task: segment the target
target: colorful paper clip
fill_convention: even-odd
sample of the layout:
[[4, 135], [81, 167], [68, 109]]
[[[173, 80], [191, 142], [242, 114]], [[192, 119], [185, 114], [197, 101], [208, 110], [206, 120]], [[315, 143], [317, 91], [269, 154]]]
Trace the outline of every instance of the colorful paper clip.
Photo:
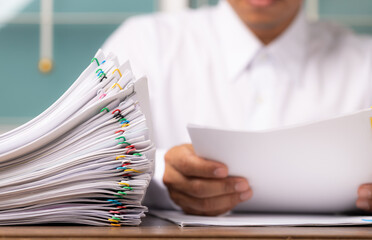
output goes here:
[[111, 222], [119, 223], [120, 221], [110, 218], [108, 220]]
[[103, 70], [100, 68], [101, 69], [97, 69], [96, 72], [97, 74], [98, 72], [97, 76], [101, 77], [102, 73], [104, 74]]
[[115, 69], [112, 73], [113, 74], [117, 71], [119, 74], [121, 78], [122, 76], [122, 75], [119, 69]]
[[124, 89], [117, 83], [116, 83], [111, 87], [112, 89], [115, 88], [117, 85], [121, 91], [122, 90]]
[[107, 79], [106, 75], [104, 73], [104, 75], [100, 80], [101, 83], [103, 80], [103, 79]]
[[103, 94], [98, 98], [100, 99], [104, 98], [107, 94], [103, 93], [105, 94]]
[[121, 224], [111, 223], [109, 224], [116, 227], [121, 227]]
[[121, 144], [126, 142], [126, 138], [123, 136], [122, 136], [115, 138], [116, 140], [121, 139], [123, 139], [123, 141], [118, 143]]
[[117, 183], [120, 185], [130, 186], [128, 183], [122, 182]]
[[136, 148], [131, 148], [127, 150], [126, 154], [130, 154], [131, 152], [136, 151]]
[[124, 117], [120, 114], [122, 113], [117, 113], [119, 114], [116, 114], [115, 113], [114, 118], [119, 119], [119, 122], [121, 118], [122, 118]]
[[91, 62], [96, 61], [97, 65], [100, 66], [99, 61], [98, 62], [97, 58], [93, 58], [91, 61]]
[[126, 156], [122, 155], [118, 156], [117, 155], [116, 160], [117, 160], [121, 158], [126, 158]]
[[128, 168], [126, 167], [118, 167], [115, 169], [120, 170], [126, 170]]
[[109, 112], [109, 109], [106, 107], [104, 108], [103, 108], [99, 111], [102, 112], [105, 110], [108, 112]]
[[126, 172], [130, 172], [141, 173], [143, 172], [133, 169], [127, 169], [123, 171]]
[[116, 200], [112, 199], [108, 199], [107, 201], [111, 202], [117, 205], [122, 205], [122, 203]]
[[121, 113], [120, 109], [116, 109], [111, 113], [114, 114], [117, 112], [119, 112], [119, 115]]

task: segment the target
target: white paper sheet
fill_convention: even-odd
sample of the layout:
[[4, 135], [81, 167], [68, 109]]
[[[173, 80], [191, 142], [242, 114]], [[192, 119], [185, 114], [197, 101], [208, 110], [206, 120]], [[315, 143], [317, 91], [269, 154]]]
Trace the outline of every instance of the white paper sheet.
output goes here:
[[182, 227], [191, 226], [336, 226], [359, 225], [368, 225], [372, 224], [372, 216], [357, 216], [335, 215], [291, 214], [242, 214], [234, 213], [221, 216], [213, 217], [187, 215], [180, 211], [169, 211], [153, 210], [149, 213], [160, 218], [168, 220], [177, 224]]
[[197, 155], [205, 158], [223, 162], [229, 167], [229, 175], [242, 176], [247, 178], [253, 190], [253, 198], [239, 205], [235, 209], [244, 211], [317, 212], [341, 212], [355, 209], [355, 204], [358, 186], [363, 183], [372, 183], [372, 132], [371, 125], [372, 109], [367, 109], [359, 112], [318, 122], [276, 130], [255, 132], [243, 132], [213, 129], [195, 126], [188, 126], [189, 133]]

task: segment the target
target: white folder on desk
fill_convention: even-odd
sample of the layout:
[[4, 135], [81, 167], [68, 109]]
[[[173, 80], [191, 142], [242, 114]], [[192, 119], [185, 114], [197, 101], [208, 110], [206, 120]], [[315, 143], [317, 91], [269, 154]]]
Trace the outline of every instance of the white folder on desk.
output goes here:
[[372, 130], [371, 126], [372, 108], [351, 114], [322, 121], [297, 126], [274, 130], [254, 132], [247, 132], [231, 131], [224, 129], [214, 129], [192, 125], [188, 128], [196, 154], [204, 158], [223, 162], [229, 167], [229, 175], [242, 176], [247, 178], [253, 190], [253, 198], [238, 205], [235, 210], [266, 212], [342, 212], [356, 209], [357, 190], [360, 184], [367, 183], [372, 183]]
[[242, 227], [243, 226], [342, 226], [365, 225], [372, 225], [372, 217], [368, 216], [357, 216], [317, 214], [257, 214], [231, 213], [220, 216], [203, 216], [187, 215], [180, 211], [173, 211], [151, 210], [150, 214], [172, 222], [182, 227], [203, 226], [223, 226], [227, 227], [238, 226]]

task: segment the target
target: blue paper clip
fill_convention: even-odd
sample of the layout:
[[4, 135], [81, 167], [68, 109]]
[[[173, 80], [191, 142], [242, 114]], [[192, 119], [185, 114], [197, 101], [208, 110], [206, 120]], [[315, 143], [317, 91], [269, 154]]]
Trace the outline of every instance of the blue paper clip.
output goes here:
[[118, 170], [123, 170], [127, 169], [127, 167], [117, 167]]
[[107, 201], [114, 203], [117, 205], [121, 205], [123, 204], [118, 201], [113, 199], [108, 199]]

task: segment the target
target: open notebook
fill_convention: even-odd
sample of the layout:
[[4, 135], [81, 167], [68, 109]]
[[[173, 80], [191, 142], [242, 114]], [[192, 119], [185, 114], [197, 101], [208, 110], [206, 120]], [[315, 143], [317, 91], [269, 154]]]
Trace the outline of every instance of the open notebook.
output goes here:
[[129, 62], [119, 65], [117, 58], [112, 53], [106, 56], [100, 49], [90, 64], [67, 91], [51, 106], [37, 117], [17, 128], [0, 136], [0, 225], [59, 223], [71, 223], [102, 226], [138, 225], [147, 210], [141, 203], [153, 172], [155, 148], [152, 139], [150, 110], [146, 77], [136, 79], [131, 70]]

